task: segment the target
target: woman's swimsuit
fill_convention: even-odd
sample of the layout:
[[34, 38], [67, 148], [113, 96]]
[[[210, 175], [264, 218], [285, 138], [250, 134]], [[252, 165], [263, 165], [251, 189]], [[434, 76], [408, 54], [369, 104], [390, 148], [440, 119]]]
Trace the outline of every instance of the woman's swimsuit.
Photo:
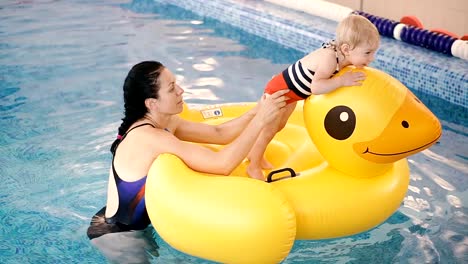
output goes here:
[[[104, 207], [92, 217], [90, 225], [87, 231], [87, 234], [90, 239], [96, 238], [105, 234], [133, 230], [141, 230], [146, 228], [151, 223], [146, 210], [144, 194], [145, 194], [145, 187], [147, 176], [145, 176], [137, 181], [129, 182], [122, 180], [117, 173], [114, 166], [115, 153], [112, 160], [112, 171], [116, 183], [119, 200], [119, 206], [115, 215], [109, 218], [105, 217], [106, 206]], [[126, 132], [122, 137], [119, 144], [123, 141], [129, 132], [138, 127], [149, 125], [155, 127], [149, 123], [145, 123], [134, 127]]]
[[[273, 77], [267, 84], [265, 88], [265, 93], [272, 94], [277, 91], [287, 89], [291, 90], [284, 96], [288, 96], [290, 98], [286, 103], [291, 103], [296, 101], [305, 99], [312, 94], [310, 88], [312, 81], [315, 72], [304, 67], [300, 61], [298, 61], [291, 65], [282, 72]], [[332, 41], [322, 44], [322, 48], [333, 48], [335, 52], [337, 64], [336, 69], [332, 76], [336, 74], [339, 70], [338, 55], [334, 42]]]

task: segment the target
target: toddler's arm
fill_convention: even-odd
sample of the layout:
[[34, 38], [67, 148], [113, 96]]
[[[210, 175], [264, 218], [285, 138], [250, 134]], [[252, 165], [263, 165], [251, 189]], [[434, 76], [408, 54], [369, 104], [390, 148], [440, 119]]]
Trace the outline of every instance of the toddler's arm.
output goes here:
[[340, 87], [349, 86], [360, 86], [365, 78], [365, 74], [362, 72], [353, 72], [352, 70], [348, 70], [347, 72], [339, 76], [329, 78], [332, 73], [328, 73], [316, 72], [314, 78], [311, 85], [311, 90], [313, 94], [322, 94], [330, 92]]

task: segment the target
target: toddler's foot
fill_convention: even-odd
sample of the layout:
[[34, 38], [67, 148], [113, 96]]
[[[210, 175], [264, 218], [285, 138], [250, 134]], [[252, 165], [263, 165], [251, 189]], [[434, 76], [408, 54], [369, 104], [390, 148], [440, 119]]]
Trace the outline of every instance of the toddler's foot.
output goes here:
[[261, 168], [266, 170], [270, 170], [274, 168], [274, 167], [266, 158], [262, 158], [261, 164]]
[[265, 178], [261, 169], [257, 167], [249, 166], [247, 168], [247, 172], [248, 176], [254, 179], [259, 179], [257, 180], [265, 181]]

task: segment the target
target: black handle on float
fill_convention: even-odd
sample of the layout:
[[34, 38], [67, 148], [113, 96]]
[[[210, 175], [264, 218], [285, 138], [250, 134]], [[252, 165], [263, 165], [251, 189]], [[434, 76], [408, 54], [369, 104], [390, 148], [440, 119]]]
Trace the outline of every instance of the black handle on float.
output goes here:
[[[276, 170], [270, 172], [267, 177], [267, 181], [268, 183], [279, 180], [290, 177], [294, 177], [297, 176], [296, 172], [291, 168], [284, 168]], [[273, 175], [283, 172], [285, 171], [287, 171], [291, 174], [289, 176], [283, 177], [276, 179], [272, 179]]]

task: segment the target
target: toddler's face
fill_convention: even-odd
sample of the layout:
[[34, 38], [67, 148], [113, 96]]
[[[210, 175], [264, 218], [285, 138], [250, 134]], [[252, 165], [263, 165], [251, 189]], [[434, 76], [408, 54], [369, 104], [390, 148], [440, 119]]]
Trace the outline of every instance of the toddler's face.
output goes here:
[[374, 59], [375, 54], [379, 46], [379, 43], [369, 43], [365, 42], [367, 43], [362, 43], [358, 45], [353, 49], [349, 51], [349, 56], [348, 58], [351, 63], [358, 68], [361, 68], [369, 65]]

